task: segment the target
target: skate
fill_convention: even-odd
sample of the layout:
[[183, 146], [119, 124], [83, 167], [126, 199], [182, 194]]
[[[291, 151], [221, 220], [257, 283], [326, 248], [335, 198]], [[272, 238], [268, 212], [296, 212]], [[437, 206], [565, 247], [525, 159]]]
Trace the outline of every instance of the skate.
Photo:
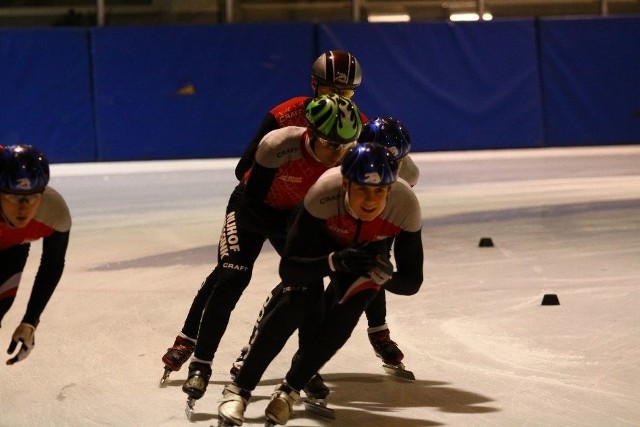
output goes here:
[[160, 382], [160, 387], [164, 386], [169, 377], [171, 372], [179, 371], [181, 367], [191, 356], [195, 346], [194, 342], [181, 336], [177, 336], [172, 347], [168, 348], [166, 353], [162, 358], [162, 360], [165, 365], [164, 372]]
[[248, 352], [248, 348], [246, 345], [241, 351], [241, 352], [237, 359], [234, 361], [230, 370], [231, 380], [234, 381], [240, 370], [244, 362], [244, 358], [247, 352]]
[[387, 374], [403, 379], [411, 381], [415, 381], [415, 374], [411, 371], [406, 369], [403, 363], [397, 365], [383, 364], [383, 368]]
[[320, 374], [315, 374], [307, 384], [304, 389], [306, 397], [301, 399], [302, 402], [306, 410], [322, 417], [334, 420], [335, 416], [333, 409], [327, 407], [326, 398], [330, 392], [329, 388], [325, 384]]
[[234, 384], [229, 384], [224, 388], [218, 409], [219, 427], [238, 426], [243, 424], [246, 407], [251, 396], [250, 392], [241, 388]]
[[407, 370], [402, 362], [404, 355], [395, 342], [390, 339], [390, 330], [387, 328], [374, 332], [370, 332], [368, 335], [371, 344], [377, 357], [383, 360], [383, 369], [390, 375], [409, 380], [416, 380], [413, 372]]
[[276, 388], [266, 409], [265, 413], [267, 420], [264, 426], [284, 425], [288, 422], [293, 410], [293, 405], [299, 401], [300, 399], [299, 393], [284, 382]]
[[195, 402], [203, 396], [206, 390], [212, 372], [210, 364], [205, 363], [191, 362], [189, 366], [189, 374], [187, 379], [181, 389], [188, 395], [187, 404], [185, 411], [187, 417], [190, 421], [194, 411]]

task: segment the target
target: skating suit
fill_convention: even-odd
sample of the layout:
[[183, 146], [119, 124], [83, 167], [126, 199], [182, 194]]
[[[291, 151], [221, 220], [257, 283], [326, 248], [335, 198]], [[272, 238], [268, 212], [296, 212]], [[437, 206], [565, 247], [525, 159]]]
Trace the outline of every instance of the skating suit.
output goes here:
[[195, 357], [202, 360], [212, 360], [227, 326], [232, 311], [250, 281], [254, 264], [267, 238], [278, 252], [282, 249], [289, 221], [295, 208], [300, 205], [309, 188], [328, 169], [313, 156], [307, 142], [306, 127], [287, 127], [269, 132], [260, 144], [255, 156], [255, 164], [247, 174], [244, 182], [239, 184], [231, 195], [227, 208], [225, 221], [219, 241], [218, 266], [206, 280], [203, 288], [211, 289], [211, 295], [201, 319]]
[[51, 187], [46, 187], [40, 205], [34, 218], [24, 228], [12, 228], [0, 219], [0, 322], [14, 301], [19, 285], [21, 276], [26, 263], [31, 242], [43, 239], [42, 256], [25, 314], [22, 321], [37, 326], [40, 316], [54, 291], [61, 277], [64, 267], [66, 253], [71, 225], [71, 219], [68, 207], [60, 194]]
[[[289, 126], [307, 127], [307, 123], [305, 113], [306, 103], [313, 98], [303, 96], [292, 98], [278, 105], [271, 109], [264, 119], [255, 135], [243, 153], [235, 169], [235, 174], [238, 180], [243, 180], [247, 172], [253, 163], [257, 147], [260, 142], [267, 133], [273, 130]], [[362, 124], [367, 122], [367, 117], [361, 113]]]
[[254, 137], [241, 157], [236, 167], [235, 173], [238, 180], [243, 180], [247, 172], [253, 163], [258, 145], [265, 135], [273, 130], [289, 126], [293, 126], [306, 127], [305, 109], [306, 103], [312, 98], [308, 97], [302, 96], [292, 98], [272, 108], [265, 117]]
[[[307, 330], [315, 328], [313, 340], [309, 333], [300, 346], [300, 355], [285, 378], [293, 388], [300, 390], [348, 339], [366, 306], [381, 288], [351, 274], [335, 273], [330, 270], [328, 259], [329, 253], [354, 245], [369, 242], [367, 247], [379, 254], [387, 253], [389, 241], [395, 238], [394, 251], [396, 270], [384, 287], [391, 292], [403, 295], [413, 295], [420, 289], [423, 278], [423, 252], [421, 238], [422, 219], [419, 203], [414, 193], [404, 181], [395, 183], [389, 193], [386, 207], [379, 217], [372, 221], [360, 221], [347, 211], [341, 175], [335, 168], [329, 171], [310, 189], [304, 201], [304, 208], [299, 213], [289, 233], [280, 266], [281, 283], [272, 293], [273, 297], [265, 305], [242, 368], [235, 381], [238, 386], [247, 390], [253, 390], [271, 361], [281, 350], [293, 332], [304, 324]], [[322, 279], [330, 276], [329, 292], [325, 295]]]

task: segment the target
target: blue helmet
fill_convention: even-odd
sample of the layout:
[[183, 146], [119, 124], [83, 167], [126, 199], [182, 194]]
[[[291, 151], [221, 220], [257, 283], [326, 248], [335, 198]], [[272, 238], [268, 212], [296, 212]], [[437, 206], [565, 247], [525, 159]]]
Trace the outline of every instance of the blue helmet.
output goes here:
[[382, 145], [375, 143], [368, 142], [366, 143], [359, 143], [349, 152], [345, 156], [342, 162], [341, 171], [342, 175], [351, 182], [355, 182], [363, 185], [376, 186], [383, 186], [391, 184], [396, 181], [398, 174], [398, 163], [394, 155]]
[[397, 160], [404, 158], [410, 151], [411, 147], [410, 136], [405, 126], [399, 120], [389, 117], [376, 117], [364, 125], [359, 138], [358, 142], [362, 143], [367, 142], [374, 142], [383, 145], [393, 153]]
[[29, 145], [13, 145], [11, 146], [0, 147], [0, 192], [22, 195], [26, 195], [43, 192], [49, 181], [50, 176], [49, 169], [49, 164], [44, 154], [35, 148]]

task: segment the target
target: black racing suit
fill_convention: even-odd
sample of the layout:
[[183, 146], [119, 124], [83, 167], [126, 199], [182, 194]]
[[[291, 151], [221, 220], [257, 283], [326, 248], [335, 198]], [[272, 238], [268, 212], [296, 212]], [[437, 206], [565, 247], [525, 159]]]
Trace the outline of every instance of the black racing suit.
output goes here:
[[[286, 377], [288, 384], [296, 390], [301, 390], [309, 380], [347, 341], [364, 310], [381, 288], [370, 281], [352, 274], [332, 272], [328, 260], [331, 253], [349, 246], [370, 242], [368, 248], [378, 254], [386, 254], [390, 240], [395, 238], [394, 251], [397, 268], [392, 277], [384, 286], [385, 290], [402, 295], [412, 295], [419, 290], [423, 278], [422, 269], [423, 257], [421, 237], [421, 214], [416, 196], [407, 185], [397, 182], [389, 193], [387, 205], [381, 215], [373, 221], [361, 221], [354, 218], [346, 211], [340, 173], [324, 175], [311, 189], [288, 235], [279, 270], [282, 281], [272, 292], [273, 296], [263, 311], [242, 366], [234, 382], [240, 388], [250, 391], [254, 389], [269, 364], [282, 349], [295, 330], [303, 326], [315, 325], [315, 331], [300, 342], [299, 355]], [[323, 278], [328, 276], [330, 280], [329, 291], [324, 293]], [[352, 288], [358, 282], [362, 286]]]
[[254, 264], [266, 239], [270, 240], [275, 249], [280, 252], [283, 245], [290, 216], [295, 210], [310, 187], [327, 168], [312, 155], [307, 136], [306, 128], [288, 127], [270, 132], [259, 145], [254, 165], [246, 178], [246, 184], [239, 184], [230, 198], [218, 250], [218, 265], [205, 281], [205, 287], [210, 287], [211, 291], [202, 316], [194, 357], [202, 361], [212, 360], [228, 324], [231, 313], [250, 281]]

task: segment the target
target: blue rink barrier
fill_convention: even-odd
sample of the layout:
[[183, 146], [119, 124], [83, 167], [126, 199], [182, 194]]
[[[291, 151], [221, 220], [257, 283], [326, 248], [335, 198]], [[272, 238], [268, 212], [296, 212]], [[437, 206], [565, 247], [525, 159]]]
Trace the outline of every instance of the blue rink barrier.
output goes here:
[[96, 146], [93, 105], [91, 90], [88, 34], [85, 29], [0, 29], [0, 144], [29, 143], [44, 151], [52, 162], [76, 162], [96, 159]]
[[309, 78], [312, 61], [325, 49], [350, 49], [361, 61], [365, 77], [354, 98], [367, 116], [388, 115], [404, 120], [412, 135], [414, 151], [430, 151], [640, 143], [640, 17], [578, 19], [523, 19], [468, 23], [433, 22], [394, 24], [345, 23], [325, 24], [308, 23], [108, 27], [87, 29], [0, 29], [0, 144], [23, 142], [39, 146], [53, 162], [151, 160], [240, 156], [269, 109], [290, 97], [310, 94]]
[[309, 65], [313, 60], [313, 24], [276, 25], [161, 26], [106, 28], [92, 30], [97, 135], [99, 160], [171, 159], [238, 156], [252, 137], [267, 111], [286, 96], [309, 93]]
[[404, 122], [412, 135], [413, 150], [418, 151], [534, 147], [543, 146], [542, 111], [536, 53], [534, 20], [510, 21], [455, 23], [361, 24], [342, 24], [320, 25], [319, 38], [320, 50], [328, 50], [337, 46], [353, 52], [362, 64], [364, 72], [362, 89], [358, 91], [355, 99], [367, 116], [388, 115], [396, 117]]
[[556, 146], [640, 143], [640, 18], [615, 18], [545, 19], [540, 21], [540, 43], [542, 78], [542, 86], [545, 98], [546, 145]]

